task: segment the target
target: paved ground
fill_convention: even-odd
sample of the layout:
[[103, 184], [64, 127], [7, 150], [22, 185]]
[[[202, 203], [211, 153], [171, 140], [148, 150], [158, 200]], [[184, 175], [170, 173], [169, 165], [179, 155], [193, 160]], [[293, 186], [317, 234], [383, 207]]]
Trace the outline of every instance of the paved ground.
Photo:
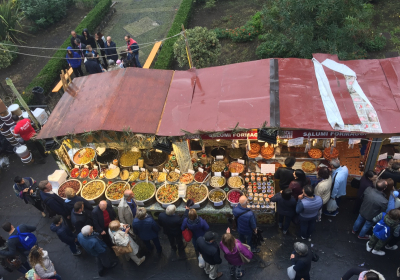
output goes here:
[[107, 36], [110, 35], [118, 47], [123, 47], [120, 49], [125, 50], [125, 45], [124, 36], [130, 34], [138, 43], [140, 48], [139, 55], [141, 64], [143, 65], [153, 46], [154, 45], [143, 45], [144, 43], [153, 42], [165, 38], [171, 26], [174, 17], [179, 7], [182, 0], [119, 0], [115, 6], [117, 13], [113, 15], [112, 19], [102, 33]]
[[[60, 242], [55, 234], [49, 230], [50, 220], [42, 217], [38, 211], [15, 196], [12, 190], [12, 180], [16, 175], [31, 176], [38, 180], [44, 179], [58, 167], [50, 157], [46, 165], [23, 166], [19, 159], [14, 155], [10, 157], [11, 165], [7, 170], [2, 170], [0, 177], [0, 224], [6, 221], [10, 221], [15, 225], [25, 223], [37, 226], [39, 245], [49, 251], [50, 256], [63, 280], [94, 279], [99, 279], [94, 259], [85, 253], [78, 257], [72, 256], [67, 246]], [[353, 201], [345, 201], [338, 217], [330, 219], [323, 217], [323, 222], [318, 224], [313, 240], [309, 242], [320, 256], [320, 261], [312, 265], [312, 279], [338, 280], [349, 267], [358, 265], [362, 263], [383, 273], [387, 280], [395, 280], [395, 269], [399, 264], [397, 251], [388, 252], [384, 257], [375, 256], [365, 251], [365, 242], [357, 239], [351, 234], [350, 230], [355, 217], [351, 212]], [[139, 268], [131, 262], [123, 262], [101, 279], [123, 279], [127, 277], [138, 279], [190, 279], [195, 280], [208, 279], [203, 271], [198, 268], [193, 248], [190, 243], [186, 249], [187, 260], [178, 260], [176, 256], [171, 254], [167, 239], [160, 235], [164, 250], [164, 255], [160, 260], [155, 254], [148, 258]], [[246, 274], [244, 279], [286, 279], [286, 269], [290, 264], [289, 257], [293, 247], [293, 243], [299, 239], [293, 234], [296, 228], [292, 227], [289, 231], [293, 233], [285, 237], [275, 226], [264, 228], [265, 243], [262, 247], [262, 252], [250, 264], [246, 265]], [[4, 274], [4, 279], [15, 279], [19, 276], [18, 272], [9, 273], [0, 268], [0, 274]], [[224, 261], [220, 270], [225, 274], [221, 279], [230, 279], [227, 263]], [[222, 225], [211, 225], [212, 230], [216, 231], [221, 235], [226, 227]], [[0, 228], [0, 235], [6, 238], [7, 234]]]

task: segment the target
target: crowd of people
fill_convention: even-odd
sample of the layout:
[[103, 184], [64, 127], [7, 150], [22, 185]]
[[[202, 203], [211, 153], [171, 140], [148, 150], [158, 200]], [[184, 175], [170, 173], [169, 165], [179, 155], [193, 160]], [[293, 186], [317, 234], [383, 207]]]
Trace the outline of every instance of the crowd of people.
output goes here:
[[[141, 249], [151, 253], [155, 248], [158, 256], [162, 256], [163, 250], [159, 237], [161, 227], [169, 242], [172, 251], [182, 253], [191, 240], [198, 260], [199, 267], [203, 269], [210, 279], [217, 279], [223, 275], [219, 268], [222, 263], [221, 250], [229, 266], [230, 275], [238, 279], [244, 276], [244, 264], [250, 262], [254, 255], [260, 252], [259, 246], [262, 231], [257, 225], [254, 213], [247, 207], [248, 201], [246, 196], [241, 196], [238, 205], [232, 209], [233, 218], [231, 225], [221, 237], [211, 230], [207, 222], [196, 213], [193, 201], [188, 200], [184, 214], [177, 214], [175, 205], [168, 206], [164, 212], [159, 214], [157, 222], [144, 208], [137, 205], [132, 190], [126, 190], [117, 208], [113, 207], [110, 201], [102, 201], [94, 207], [71, 188], [65, 189], [66, 199], [62, 199], [52, 191], [52, 185], [47, 181], [36, 182], [33, 178], [15, 177], [14, 190], [17, 196], [38, 209], [42, 214], [54, 218], [50, 227], [62, 242], [68, 245], [73, 256], [80, 256], [83, 250], [96, 259], [98, 273], [101, 277], [110, 269], [117, 265], [119, 256], [132, 261], [138, 266], [146, 261], [146, 256], [140, 253]], [[331, 160], [330, 166], [322, 167], [318, 170], [319, 182], [312, 185], [302, 170], [294, 170], [295, 158], [290, 157], [285, 160], [286, 167], [279, 168], [275, 174], [280, 181], [280, 191], [270, 200], [277, 203], [278, 226], [286, 235], [292, 222], [299, 230], [301, 238], [311, 240], [317, 222], [321, 221], [322, 215], [331, 216], [338, 215], [341, 197], [345, 196], [348, 172], [346, 166], [341, 166], [338, 159]], [[351, 231], [361, 240], [367, 240], [366, 251], [379, 256], [386, 255], [384, 250], [397, 250], [400, 230], [400, 205], [399, 192], [394, 189], [396, 178], [389, 173], [400, 168], [399, 163], [391, 163], [389, 168], [379, 174], [367, 170], [359, 182], [357, 197], [354, 209], [359, 215]], [[9, 221], [1, 226], [10, 236], [7, 243], [0, 238], [0, 258], [17, 259], [19, 264], [14, 266], [7, 261], [4, 267], [13, 268], [26, 275], [27, 279], [34, 279], [35, 275], [41, 279], [62, 279], [57, 273], [47, 251], [38, 246], [34, 232], [37, 227], [21, 224], [15, 228]], [[296, 242], [290, 258], [293, 265], [288, 268], [287, 272], [290, 279], [305, 280], [310, 279], [311, 264], [319, 259], [318, 255], [305, 243]], [[373, 270], [358, 267], [350, 269], [341, 278], [345, 280], [357, 275], [360, 279], [384, 279], [383, 275]], [[238, 239], [231, 233], [231, 229], [237, 231]]]
[[67, 49], [66, 59], [69, 65], [73, 70], [75, 77], [85, 76], [82, 70], [82, 63], [85, 67], [85, 69], [88, 74], [92, 74], [116, 70], [127, 67], [135, 67], [142, 68], [139, 58], [139, 44], [127, 34], [124, 38], [126, 42], [126, 47], [125, 51], [121, 52], [119, 57], [116, 44], [112, 40], [111, 36], [106, 37], [100, 32], [96, 33], [93, 38], [88, 29], [83, 29], [82, 35], [78, 35], [75, 31], [71, 31], [71, 38], [70, 45]]

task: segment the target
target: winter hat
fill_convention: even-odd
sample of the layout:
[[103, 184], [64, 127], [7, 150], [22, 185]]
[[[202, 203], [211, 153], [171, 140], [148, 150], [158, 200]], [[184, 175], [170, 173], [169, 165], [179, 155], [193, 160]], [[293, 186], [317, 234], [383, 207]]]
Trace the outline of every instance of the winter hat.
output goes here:
[[205, 233], [204, 237], [205, 241], [210, 242], [212, 240], [216, 240], [217, 238], [217, 234], [214, 232], [209, 231]]

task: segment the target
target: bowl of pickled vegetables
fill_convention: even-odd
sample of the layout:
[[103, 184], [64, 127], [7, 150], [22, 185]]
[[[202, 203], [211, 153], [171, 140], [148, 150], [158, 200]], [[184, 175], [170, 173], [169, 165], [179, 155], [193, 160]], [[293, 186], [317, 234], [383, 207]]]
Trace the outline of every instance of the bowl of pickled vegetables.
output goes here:
[[157, 189], [156, 196], [156, 200], [160, 203], [162, 207], [167, 207], [167, 206], [176, 202], [179, 200], [178, 189], [178, 185], [172, 184], [163, 184], [162, 186]]
[[154, 183], [152, 182], [139, 182], [132, 187], [132, 191], [134, 194], [135, 200], [140, 202], [144, 202], [149, 200], [154, 197], [156, 191], [156, 187]]
[[130, 184], [124, 181], [117, 181], [108, 186], [108, 187], [105, 193], [106, 198], [111, 201], [117, 201], [121, 199], [122, 199], [123, 195], [125, 190], [129, 190], [130, 188]]
[[208, 195], [208, 189], [206, 185], [202, 184], [201, 185], [196, 183], [188, 186], [187, 185], [186, 195], [184, 199], [183, 197], [184, 202], [186, 203], [188, 199], [191, 199], [195, 202], [193, 203], [199, 204], [203, 202], [207, 199]]
[[84, 186], [81, 191], [81, 196], [87, 200], [94, 200], [98, 198], [103, 195], [106, 186], [103, 180], [94, 180], [92, 181], [91, 181]]
[[82, 148], [75, 153], [73, 157], [73, 162], [78, 165], [82, 165], [87, 164], [92, 161], [95, 158], [96, 154], [95, 150], [91, 148]]
[[[224, 190], [220, 189], [214, 189], [209, 192], [208, 197], [211, 202], [215, 204], [213, 205], [219, 206], [223, 205], [223, 201], [224, 202], [226, 198], [226, 194]], [[222, 204], [220, 205], [217, 204]]]
[[211, 178], [210, 185], [211, 187], [216, 188], [220, 188], [224, 186], [225, 186], [226, 182], [226, 178], [222, 176], [214, 176]]

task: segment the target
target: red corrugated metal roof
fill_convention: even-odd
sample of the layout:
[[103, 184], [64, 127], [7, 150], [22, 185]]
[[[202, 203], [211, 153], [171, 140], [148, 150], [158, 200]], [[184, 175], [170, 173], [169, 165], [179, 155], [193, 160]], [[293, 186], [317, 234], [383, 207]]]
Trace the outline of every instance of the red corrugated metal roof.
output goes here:
[[50, 116], [47, 122], [38, 135], [39, 138], [48, 138], [66, 135], [70, 133], [78, 134], [86, 131], [107, 130], [121, 131], [128, 128], [137, 133], [144, 133], [155, 134], [159, 123], [172, 77], [173, 71], [153, 70], [147, 70], [135, 68], [129, 68], [110, 72], [90, 75], [74, 79]]

